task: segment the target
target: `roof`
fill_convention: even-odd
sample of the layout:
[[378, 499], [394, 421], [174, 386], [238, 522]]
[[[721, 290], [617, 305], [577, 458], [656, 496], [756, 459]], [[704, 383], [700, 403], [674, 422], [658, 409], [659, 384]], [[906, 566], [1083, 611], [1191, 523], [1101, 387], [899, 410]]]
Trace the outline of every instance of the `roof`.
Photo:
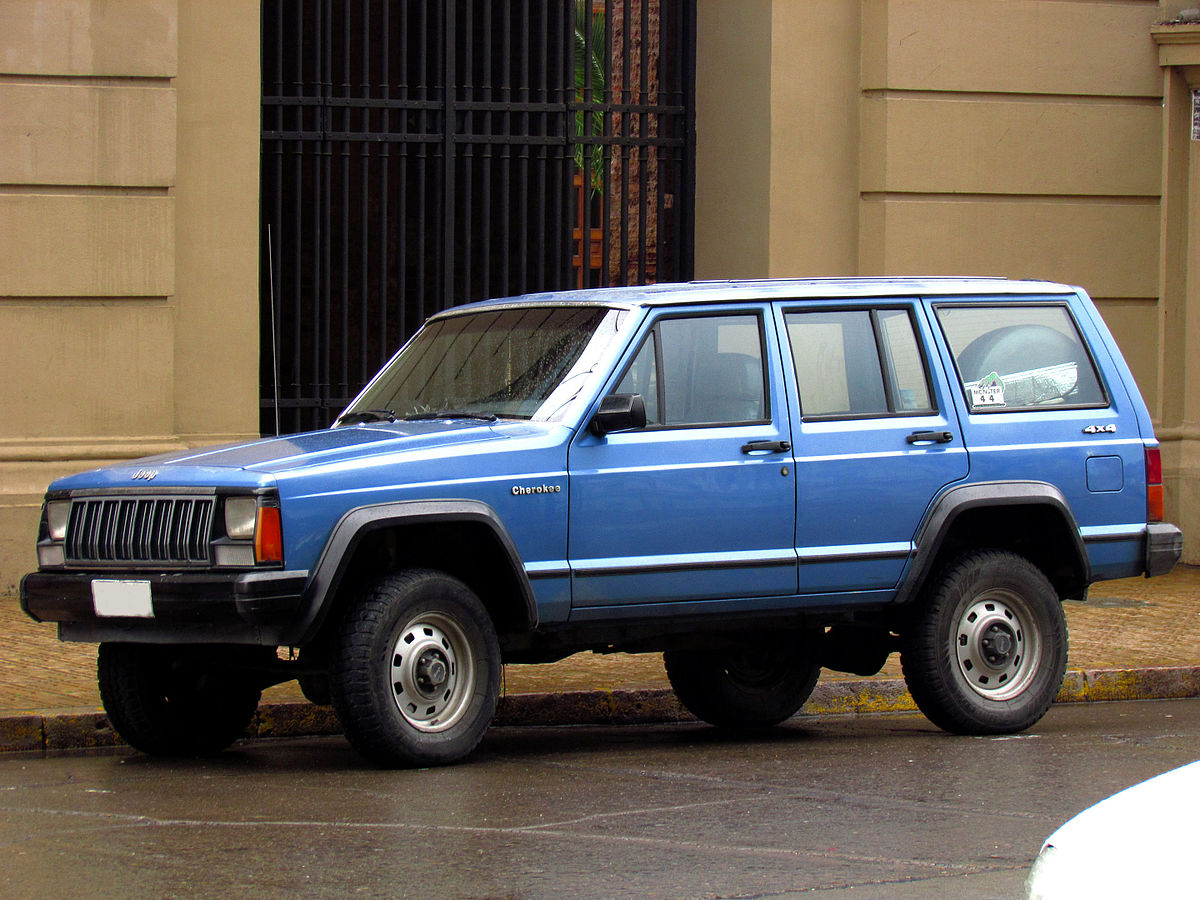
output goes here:
[[1075, 288], [1047, 281], [1012, 280], [992, 277], [853, 277], [849, 278], [811, 278], [709, 281], [548, 292], [490, 300], [459, 306], [440, 314], [445, 315], [483, 308], [553, 304], [632, 307], [779, 299], [853, 299], [921, 296], [925, 297], [975, 295], [983, 297], [1061, 294], [1075, 293]]

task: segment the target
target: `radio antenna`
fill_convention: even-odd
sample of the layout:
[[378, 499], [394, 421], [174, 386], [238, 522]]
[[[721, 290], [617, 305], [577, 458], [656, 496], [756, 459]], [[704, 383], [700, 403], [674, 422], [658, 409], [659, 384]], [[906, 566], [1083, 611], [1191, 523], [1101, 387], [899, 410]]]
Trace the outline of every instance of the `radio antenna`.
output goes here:
[[273, 262], [273, 250], [271, 234], [271, 224], [267, 223], [267, 230], [269, 285], [270, 317], [272, 361], [273, 373], [275, 435], [280, 436], [281, 431], [279, 405], [280, 400], [278, 356], [276, 330], [275, 293]]

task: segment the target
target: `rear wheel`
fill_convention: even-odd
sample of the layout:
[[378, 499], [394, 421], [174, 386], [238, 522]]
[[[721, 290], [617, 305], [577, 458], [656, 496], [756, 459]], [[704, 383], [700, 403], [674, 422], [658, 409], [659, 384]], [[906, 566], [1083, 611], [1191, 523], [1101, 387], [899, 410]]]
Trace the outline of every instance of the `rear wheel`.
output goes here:
[[737, 648], [666, 651], [664, 661], [669, 681], [680, 702], [697, 717], [715, 726], [734, 729], [766, 727], [782, 722], [796, 713], [812, 693], [820, 673], [815, 635], [805, 634], [790, 640], [766, 637]]
[[501, 666], [498, 640], [488, 613], [474, 593], [458, 580], [437, 571], [414, 570], [382, 578], [362, 599], [347, 610], [333, 655], [330, 682], [332, 702], [351, 744], [366, 757], [384, 766], [428, 766], [456, 762], [474, 750], [490, 725], [498, 700]]
[[909, 690], [921, 711], [936, 725], [955, 734], [1012, 734], [1032, 726], [1045, 714], [1061, 687], [1067, 662], [1067, 626], [1060, 599], [1044, 574], [1025, 558], [1006, 551], [981, 551], [962, 556], [941, 574], [917, 610], [913, 621], [902, 635], [902, 666]]
[[153, 755], [207, 755], [223, 750], [244, 734], [255, 713], [262, 692], [252, 670], [252, 665], [274, 654], [272, 650], [259, 648], [234, 648], [224, 649], [116, 643], [100, 644], [97, 668], [101, 698], [107, 715], [116, 732], [134, 748]]

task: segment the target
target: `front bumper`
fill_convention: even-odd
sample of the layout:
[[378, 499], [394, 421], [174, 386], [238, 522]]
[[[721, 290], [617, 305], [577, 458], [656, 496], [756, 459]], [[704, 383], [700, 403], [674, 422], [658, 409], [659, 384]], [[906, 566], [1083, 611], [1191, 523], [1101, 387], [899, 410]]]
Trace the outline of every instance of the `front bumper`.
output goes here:
[[[61, 639], [86, 641], [119, 640], [166, 642], [189, 640], [269, 644], [290, 624], [300, 605], [308, 579], [308, 571], [284, 571], [213, 573], [90, 573], [41, 571], [24, 576], [19, 590], [22, 609], [37, 622], [58, 622]], [[119, 618], [97, 615], [92, 588], [93, 580], [114, 578], [149, 583], [152, 605], [152, 617]]]

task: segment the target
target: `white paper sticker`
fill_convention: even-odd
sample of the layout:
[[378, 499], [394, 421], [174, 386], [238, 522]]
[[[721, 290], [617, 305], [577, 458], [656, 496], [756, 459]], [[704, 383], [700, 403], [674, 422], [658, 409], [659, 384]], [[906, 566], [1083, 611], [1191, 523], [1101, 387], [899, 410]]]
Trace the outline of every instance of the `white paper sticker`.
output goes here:
[[1002, 407], [1006, 406], [1004, 388], [1004, 384], [997, 373], [992, 373], [986, 377], [970, 385], [971, 408], [988, 407]]
[[94, 609], [97, 616], [109, 617], [154, 618], [151, 586], [148, 581], [114, 580], [97, 579], [92, 581], [92, 589]]

